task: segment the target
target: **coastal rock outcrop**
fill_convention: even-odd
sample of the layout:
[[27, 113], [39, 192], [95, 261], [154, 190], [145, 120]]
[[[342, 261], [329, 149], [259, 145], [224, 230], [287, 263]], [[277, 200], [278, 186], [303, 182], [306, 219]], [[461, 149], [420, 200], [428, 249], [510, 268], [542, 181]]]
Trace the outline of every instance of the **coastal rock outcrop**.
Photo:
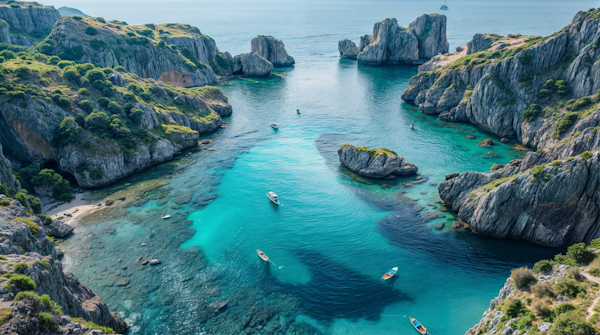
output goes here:
[[563, 246], [590, 240], [599, 236], [598, 206], [595, 202], [595, 190], [589, 186], [594, 185], [600, 174], [597, 167], [597, 152], [600, 147], [600, 139], [596, 132], [600, 126], [600, 92], [600, 72], [596, 71], [600, 50], [594, 47], [600, 30], [599, 10], [578, 13], [571, 25], [546, 38], [516, 35], [506, 38], [491, 35], [477, 36], [471, 44], [473, 54], [453, 61], [440, 68], [420, 73], [411, 79], [402, 96], [404, 100], [419, 106], [421, 112], [452, 121], [470, 122], [501, 138], [512, 139], [538, 150], [529, 152], [523, 160], [488, 173], [466, 172], [441, 184], [439, 190], [442, 198], [474, 232], [500, 237], [519, 238], [550, 246]]
[[242, 73], [247, 76], [265, 76], [271, 73], [274, 67], [272, 63], [257, 53], [252, 52], [250, 53], [246, 53], [235, 56], [232, 61], [233, 65], [233, 73]]
[[356, 59], [360, 51], [356, 45], [355, 43], [348, 39], [343, 39], [339, 41], [338, 49], [340, 53], [340, 57], [342, 58], [351, 59]]
[[492, 46], [492, 43], [503, 37], [498, 35], [492, 34], [483, 34], [479, 33], [474, 36], [472, 40], [468, 42], [467, 47], [467, 55], [469, 55], [486, 49], [487, 48]]
[[294, 58], [288, 55], [285, 46], [281, 40], [269, 35], [259, 35], [251, 40], [251, 53], [256, 53], [272, 63], [274, 67], [287, 67], [295, 64]]
[[371, 149], [364, 147], [358, 147], [348, 144], [344, 144], [338, 151], [338, 155], [341, 163], [349, 169], [363, 176], [371, 178], [391, 178], [398, 176], [413, 174], [417, 173], [418, 169], [416, 166], [406, 161], [400, 156], [393, 151], [388, 149]]
[[125, 23], [113, 22], [102, 22], [94, 18], [79, 19], [71, 17], [61, 17], [55, 25], [50, 36], [39, 46], [39, 50], [49, 55], [54, 55], [81, 63], [99, 64], [103, 67], [112, 67], [123, 66], [126, 70], [144, 78], [159, 80], [170, 85], [186, 87], [207, 85], [217, 82], [216, 74], [227, 75], [232, 73], [230, 61], [226, 54], [219, 51], [214, 40], [203, 34], [196, 27], [180, 24], [148, 24], [140, 26], [129, 26]]
[[[10, 206], [0, 207], [0, 254], [4, 255], [0, 261], [0, 272], [8, 275], [0, 278], [0, 290], [5, 298], [3, 308], [8, 308], [13, 316], [0, 326], [0, 330], [4, 333], [13, 331], [22, 334], [39, 334], [41, 329], [41, 323], [37, 312], [52, 312], [53, 306], [61, 307], [63, 314], [93, 322], [98, 325], [111, 328], [118, 333], [124, 333], [129, 326], [118, 316], [110, 312], [107, 305], [87, 287], [81, 284], [75, 276], [63, 272], [62, 265], [58, 260], [56, 250], [53, 244], [46, 237], [47, 231], [39, 218], [30, 214], [17, 200], [7, 199], [5, 195], [0, 195], [0, 200], [10, 200]], [[76, 327], [69, 317], [59, 315], [50, 322], [60, 328]], [[34, 291], [38, 298], [33, 297], [24, 301], [14, 301], [15, 294], [22, 290]], [[21, 277], [30, 278], [29, 283], [11, 287], [11, 283], [7, 277], [13, 277], [18, 273]], [[39, 303], [39, 296], [46, 294], [54, 303], [47, 302], [45, 306], [51, 310], [43, 310]], [[12, 266], [17, 263], [21, 265]]]
[[341, 57], [353, 59], [356, 53], [356, 58], [360, 63], [377, 64], [391, 63], [396, 64], [402, 63], [407, 64], [421, 64], [441, 53], [447, 53], [449, 48], [446, 38], [446, 15], [431, 14], [423, 15], [410, 24], [408, 28], [399, 27], [396, 19], [387, 19], [374, 25], [373, 34], [360, 37], [360, 44], [358, 48], [352, 41], [345, 39], [340, 41], [338, 47]]
[[11, 164], [9, 160], [3, 155], [2, 150], [2, 146], [0, 143], [0, 185], [10, 188], [16, 191], [20, 190], [20, 184], [13, 173]]

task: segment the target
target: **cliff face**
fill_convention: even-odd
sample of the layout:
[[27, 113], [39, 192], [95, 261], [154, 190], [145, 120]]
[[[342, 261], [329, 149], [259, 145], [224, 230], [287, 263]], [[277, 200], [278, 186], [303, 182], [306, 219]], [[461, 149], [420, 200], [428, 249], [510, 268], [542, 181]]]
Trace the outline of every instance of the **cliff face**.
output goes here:
[[284, 45], [282, 41], [272, 36], [266, 35], [260, 35], [252, 39], [251, 44], [251, 52], [256, 53], [266, 59], [270, 62], [276, 67], [284, 67], [293, 65], [296, 61], [292, 57], [288, 55]]
[[338, 49], [342, 58], [355, 58], [361, 63], [379, 64], [390, 63], [421, 64], [440, 53], [447, 53], [449, 47], [446, 37], [446, 17], [442, 15], [432, 14], [430, 15], [423, 15], [409, 25], [408, 29], [398, 26], [396, 19], [387, 19], [374, 25], [373, 34], [361, 36], [359, 48], [353, 42], [346, 39], [339, 42]]
[[[118, 333], [123, 333], [128, 329], [127, 324], [118, 316], [110, 312], [105, 303], [88, 288], [80, 283], [74, 275], [64, 273], [53, 244], [46, 237], [47, 232], [42, 222], [38, 217], [28, 214], [18, 201], [9, 198], [10, 206], [0, 207], [0, 253], [5, 256], [0, 261], [0, 272], [7, 275], [1, 278], [0, 289], [7, 299], [3, 306], [9, 308], [11, 316], [0, 328], [3, 333], [38, 334], [45, 328], [49, 329], [50, 325], [41, 322], [37, 313], [42, 312], [42, 306], [33, 299], [26, 301], [18, 301], [13, 300], [18, 292], [24, 289], [9, 285], [9, 278], [18, 274], [30, 277], [33, 283], [28, 289], [39, 295], [47, 294], [62, 310], [67, 316], [56, 315], [50, 322], [56, 325], [61, 334], [69, 328], [86, 328], [72, 322], [69, 316], [80, 318], [93, 322], [101, 326], [109, 327]], [[21, 264], [18, 272], [13, 264]], [[6, 200], [5, 195], [0, 195], [0, 200]]]
[[11, 188], [16, 191], [20, 190], [20, 185], [18, 181], [13, 173], [10, 161], [3, 155], [2, 151], [2, 147], [0, 144], [0, 184], [6, 187]]
[[338, 155], [341, 163], [352, 171], [356, 172], [360, 175], [372, 178], [394, 178], [398, 176], [418, 173], [418, 167], [406, 161], [394, 152], [388, 149], [370, 149], [363, 147], [355, 147], [349, 144], [344, 144], [338, 151]]
[[512, 138], [539, 150], [527, 154], [524, 160], [514, 162], [499, 170], [487, 173], [465, 172], [439, 185], [440, 196], [474, 232], [500, 237], [520, 238], [551, 246], [563, 246], [599, 237], [600, 220], [594, 185], [600, 174], [597, 165], [597, 152], [600, 142], [597, 132], [600, 122], [598, 83], [600, 79], [597, 45], [600, 41], [599, 11], [580, 12], [569, 26], [547, 38], [511, 35], [507, 38], [496, 36], [490, 40], [478, 35], [470, 44], [473, 50], [485, 49], [458, 59], [432, 71], [421, 72], [410, 81], [401, 98], [418, 106], [423, 113], [435, 115], [447, 120], [470, 122], [500, 137]]
[[104, 67], [123, 66], [126, 70], [144, 78], [151, 78], [172, 85], [185, 87], [206, 85], [217, 82], [215, 72], [220, 75], [227, 75], [231, 73], [231, 66], [227, 55], [219, 51], [213, 39], [202, 34], [197, 28], [186, 25], [176, 24], [129, 26], [123, 23], [103, 23], [93, 18], [77, 19], [70, 17], [63, 17], [58, 20], [50, 35], [39, 48], [41, 52], [82, 63], [99, 64]]
[[[0, 43], [8, 43], [28, 46], [32, 45], [36, 38], [40, 39], [46, 36], [52, 27], [61, 15], [54, 8], [41, 5], [37, 3], [27, 2], [17, 4], [13, 3], [15, 6], [4, 4], [0, 5], [0, 19], [5, 22], [0, 21]], [[29, 38], [22, 35], [28, 34]], [[13, 34], [10, 34], [11, 30]]]
[[[5, 84], [4, 89], [10, 90], [0, 101], [0, 139], [5, 153], [25, 163], [55, 161], [61, 170], [71, 173], [82, 187], [96, 187], [108, 184], [148, 167], [171, 159], [177, 152], [196, 145], [200, 134], [214, 131], [223, 123], [220, 115], [231, 115], [231, 106], [227, 103], [227, 99], [216, 87], [206, 87], [187, 89], [160, 84], [150, 80], [141, 80], [132, 73], [122, 73], [107, 69], [102, 71], [89, 64], [60, 68], [46, 63], [34, 61], [32, 65], [44, 67], [46, 72], [32, 73], [24, 77], [12, 76], [12, 86]], [[21, 91], [27, 85], [34, 85], [34, 89], [26, 93]], [[4, 64], [10, 68], [16, 67], [12, 60]], [[36, 86], [41, 81], [46, 82], [48, 86]]]

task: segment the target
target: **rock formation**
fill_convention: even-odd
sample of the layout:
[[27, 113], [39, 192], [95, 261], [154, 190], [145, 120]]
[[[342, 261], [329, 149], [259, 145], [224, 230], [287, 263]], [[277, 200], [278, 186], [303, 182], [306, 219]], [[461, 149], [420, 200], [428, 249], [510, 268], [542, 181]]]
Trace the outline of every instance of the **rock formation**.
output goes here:
[[[452, 121], [470, 122], [494, 134], [499, 138], [510, 138], [537, 149], [537, 152], [529, 152], [524, 159], [487, 173], [465, 172], [439, 185], [441, 198], [477, 233], [501, 237], [519, 238], [550, 246], [563, 246], [600, 237], [600, 220], [594, 185], [599, 175], [597, 159], [600, 137], [597, 133], [600, 123], [600, 92], [600, 72], [596, 70], [600, 51], [595, 48], [600, 25], [599, 10], [578, 13], [571, 24], [548, 38], [513, 36], [492, 41], [491, 47], [454, 61], [441, 68], [419, 74], [411, 79], [402, 96], [404, 100], [417, 105], [422, 112]], [[472, 42], [474, 50], [479, 49], [482, 42]]]
[[371, 149], [364, 147], [355, 147], [349, 144], [344, 144], [338, 151], [338, 155], [341, 163], [349, 169], [363, 176], [371, 178], [392, 178], [399, 176], [417, 173], [418, 169], [415, 165], [409, 163], [399, 156], [393, 151], [388, 149]]
[[[9, 4], [5, 3], [0, 5], [0, 43], [18, 44], [19, 45], [30, 46], [36, 41], [33, 39], [41, 39], [45, 37], [56, 22], [60, 18], [60, 14], [52, 7], [40, 5], [39, 3], [27, 2], [23, 2], [16, 5], [15, 3]], [[13, 34], [9, 34], [12, 28]], [[24, 36], [25, 34], [29, 37]]]
[[282, 41], [270, 35], [259, 35], [251, 40], [251, 53], [256, 53], [272, 63], [274, 67], [287, 67], [295, 64], [294, 59], [288, 55], [284, 45]]
[[487, 48], [492, 46], [492, 43], [503, 37], [498, 35], [492, 34], [481, 34], [479, 33], [474, 36], [472, 40], [468, 42], [467, 47], [467, 55], [469, 55], [486, 49]]
[[[90, 331], [93, 330], [71, 320], [71, 316], [93, 322], [98, 325], [111, 328], [118, 333], [126, 332], [128, 326], [119, 316], [110, 312], [106, 304], [87, 287], [81, 284], [74, 275], [64, 273], [53, 244], [46, 237], [47, 231], [39, 218], [28, 213], [18, 201], [0, 194], [0, 200], [10, 200], [10, 206], [0, 207], [0, 254], [4, 255], [0, 262], [0, 272], [9, 275], [0, 278], [0, 290], [5, 298], [3, 315], [11, 314], [0, 327], [1, 333], [36, 334], [40, 334], [43, 327], [50, 328], [50, 325], [40, 321], [39, 312], [52, 312], [44, 308], [53, 308], [51, 302], [44, 306], [34, 299], [17, 301], [13, 300], [18, 292], [26, 289], [9, 284], [9, 278], [17, 273], [31, 279], [33, 284], [27, 289], [40, 296], [46, 294], [60, 308], [65, 315], [55, 315], [49, 322], [57, 326], [60, 334], [69, 329], [79, 328], [81, 334], [83, 329]], [[20, 263], [18, 272], [14, 264]], [[103, 334], [103, 332], [95, 331], [91, 334]], [[76, 334], [76, 332], [67, 332], [67, 334]]]
[[293, 58], [289, 56], [282, 41], [272, 36], [266, 35], [259, 35], [251, 40], [251, 52], [237, 55], [234, 57], [230, 57], [230, 61], [233, 74], [242, 74], [248, 76], [265, 76], [270, 74], [274, 67], [284, 67], [293, 65], [295, 62]]
[[0, 143], [0, 185], [10, 188], [16, 191], [20, 190], [20, 184], [13, 173], [11, 164], [9, 160], [3, 155], [2, 150], [2, 146]]
[[[122, 22], [101, 22], [94, 18], [79, 19], [71, 17], [63, 17], [58, 20], [50, 35], [38, 49], [50, 55], [55, 54], [62, 58], [82, 63], [99, 64], [103, 67], [112, 67], [123, 66], [126, 70], [144, 78], [151, 78], [172, 85], [185, 87], [205, 85], [215, 83], [217, 79], [216, 75], [227, 75], [231, 73], [230, 60], [225, 53], [219, 51], [213, 39], [201, 33], [198, 28], [181, 24], [162, 24], [158, 25], [148, 24], [140, 26], [129, 26]], [[87, 26], [92, 26], [93, 30], [86, 32]]]
[[57, 9], [61, 16], [73, 16], [90, 17], [90, 16], [75, 8], [73, 8], [64, 6]]
[[339, 42], [338, 49], [342, 58], [357, 59], [360, 63], [379, 64], [389, 63], [396, 64], [421, 64], [441, 53], [447, 53], [449, 48], [446, 38], [446, 16], [434, 14], [420, 16], [406, 28], [400, 27], [395, 19], [387, 19], [374, 25], [373, 34], [361, 36], [359, 48], [351, 41], [344, 39]]
[[251, 52], [237, 55], [232, 59], [233, 69], [233, 73], [242, 73], [247, 76], [264, 76], [270, 74], [274, 67], [272, 63], [257, 53]]

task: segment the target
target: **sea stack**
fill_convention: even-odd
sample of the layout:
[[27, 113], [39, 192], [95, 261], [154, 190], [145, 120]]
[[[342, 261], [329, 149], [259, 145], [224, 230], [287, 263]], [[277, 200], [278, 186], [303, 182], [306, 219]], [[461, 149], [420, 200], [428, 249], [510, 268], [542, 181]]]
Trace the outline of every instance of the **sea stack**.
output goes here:
[[251, 52], [237, 55], [230, 60], [232, 66], [233, 74], [243, 75], [253, 77], [262, 76], [266, 76], [270, 74], [274, 67], [285, 67], [294, 65], [295, 61], [293, 57], [289, 56], [282, 41], [270, 35], [259, 35], [251, 40]]
[[413, 174], [417, 173], [418, 167], [406, 161], [394, 151], [385, 148], [377, 149], [370, 149], [366, 147], [356, 147], [350, 144], [344, 144], [338, 151], [338, 155], [341, 163], [349, 169], [357, 173], [362, 176], [378, 179], [389, 178], [393, 179], [398, 176]]
[[446, 16], [435, 14], [426, 14], [419, 17], [406, 28], [399, 26], [395, 17], [375, 24], [371, 35], [365, 35], [360, 38], [360, 44], [357, 48], [355, 43], [347, 39], [341, 40], [338, 45], [341, 58], [356, 59], [361, 63], [374, 64], [422, 64], [437, 55], [447, 53], [450, 48], [446, 38]]

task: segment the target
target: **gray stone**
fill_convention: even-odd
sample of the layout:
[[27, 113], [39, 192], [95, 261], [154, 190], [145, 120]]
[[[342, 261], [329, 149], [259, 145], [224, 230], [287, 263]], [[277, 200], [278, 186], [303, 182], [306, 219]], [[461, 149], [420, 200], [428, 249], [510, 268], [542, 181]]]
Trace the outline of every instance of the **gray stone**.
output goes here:
[[233, 65], [234, 73], [242, 73], [247, 76], [265, 76], [270, 74], [274, 67], [273, 64], [263, 57], [256, 53], [251, 52], [237, 55], [233, 58]]
[[548, 331], [553, 324], [548, 322], [543, 322], [539, 325], [538, 326], [538, 330], [543, 332]]
[[356, 59], [360, 51], [359, 50], [355, 43], [347, 39], [343, 39], [339, 41], [338, 48], [340, 55], [341, 58], [352, 59]]
[[109, 76], [109, 80], [115, 85], [120, 87], [124, 87], [125, 85], [125, 81], [123, 77], [120, 73], [115, 71]]
[[556, 298], [557, 301], [562, 302], [567, 302], [571, 300], [567, 297], [559, 295], [557, 295]]
[[276, 67], [287, 67], [295, 64], [294, 58], [288, 55], [283, 42], [275, 37], [268, 35], [260, 35], [252, 39], [251, 44], [251, 53], [256, 53], [270, 62]]
[[360, 175], [372, 178], [385, 178], [392, 175], [397, 176], [412, 174], [417, 173], [418, 169], [415, 165], [409, 163], [392, 151], [387, 149], [383, 151], [371, 150], [367, 150], [355, 147], [349, 144], [344, 144], [338, 151], [338, 155], [341, 163], [348, 168]]

